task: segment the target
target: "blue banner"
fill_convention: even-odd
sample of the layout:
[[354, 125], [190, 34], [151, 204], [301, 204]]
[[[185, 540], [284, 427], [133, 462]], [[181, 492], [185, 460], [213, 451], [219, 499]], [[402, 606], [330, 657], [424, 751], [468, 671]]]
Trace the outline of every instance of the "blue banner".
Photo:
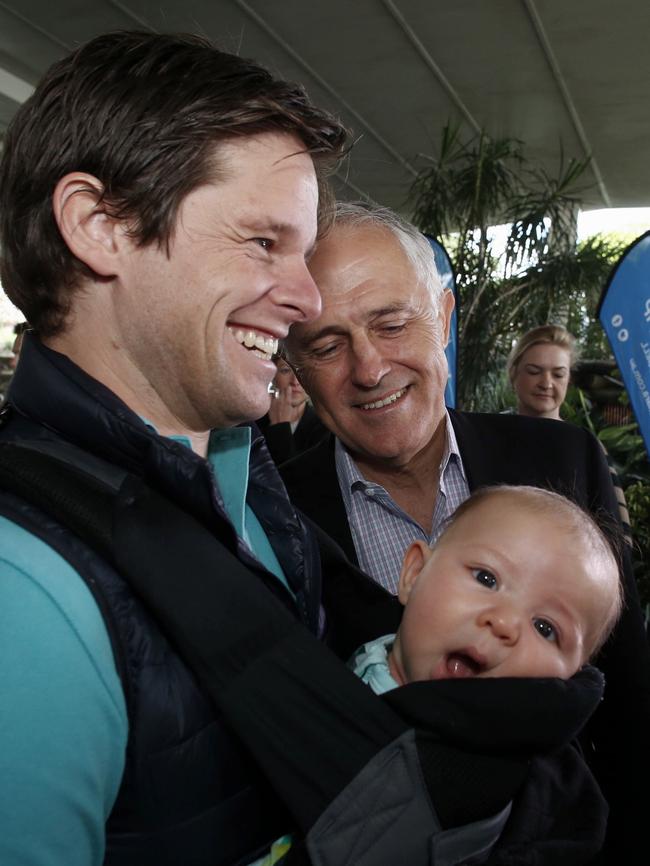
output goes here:
[[610, 343], [649, 455], [650, 453], [650, 231], [630, 245], [616, 265], [602, 294], [598, 309], [598, 315]]
[[454, 409], [456, 405], [457, 366], [458, 327], [458, 300], [456, 290], [456, 280], [451, 261], [444, 247], [432, 237], [425, 235], [433, 250], [437, 270], [441, 280], [443, 288], [451, 290], [456, 301], [456, 305], [452, 314], [449, 340], [445, 351], [448, 363], [449, 375], [445, 391], [445, 404]]

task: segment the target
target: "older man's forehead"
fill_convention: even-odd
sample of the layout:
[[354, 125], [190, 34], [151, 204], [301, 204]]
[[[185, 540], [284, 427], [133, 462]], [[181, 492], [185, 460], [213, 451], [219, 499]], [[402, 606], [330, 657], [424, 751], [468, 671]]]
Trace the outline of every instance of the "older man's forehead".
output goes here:
[[313, 276], [320, 288], [325, 302], [327, 294], [344, 295], [350, 292], [363, 296], [374, 288], [388, 287], [396, 303], [414, 289], [418, 281], [417, 272], [398, 240], [385, 227], [369, 225], [357, 226], [339, 225], [319, 243], [309, 265]]

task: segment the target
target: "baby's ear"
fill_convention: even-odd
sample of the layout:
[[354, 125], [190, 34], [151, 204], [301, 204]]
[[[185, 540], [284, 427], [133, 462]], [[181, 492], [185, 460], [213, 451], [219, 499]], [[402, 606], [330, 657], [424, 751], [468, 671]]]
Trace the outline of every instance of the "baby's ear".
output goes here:
[[398, 598], [403, 605], [406, 605], [412, 589], [418, 577], [431, 554], [431, 549], [422, 541], [419, 540], [412, 543], [406, 551], [404, 557], [400, 575], [398, 591]]

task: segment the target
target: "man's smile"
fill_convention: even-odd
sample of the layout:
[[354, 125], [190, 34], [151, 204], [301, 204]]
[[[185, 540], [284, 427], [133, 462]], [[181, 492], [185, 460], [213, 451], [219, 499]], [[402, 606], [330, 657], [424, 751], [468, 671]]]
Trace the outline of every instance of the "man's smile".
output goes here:
[[405, 395], [409, 386], [407, 386], [397, 391], [396, 391], [381, 399], [366, 403], [361, 403], [355, 404], [357, 409], [359, 408], [365, 411], [380, 409], [395, 403]]
[[253, 350], [255, 354], [261, 357], [265, 360], [271, 360], [272, 356], [277, 353], [278, 347], [278, 339], [249, 329], [228, 326], [228, 330], [237, 342], [249, 350]]

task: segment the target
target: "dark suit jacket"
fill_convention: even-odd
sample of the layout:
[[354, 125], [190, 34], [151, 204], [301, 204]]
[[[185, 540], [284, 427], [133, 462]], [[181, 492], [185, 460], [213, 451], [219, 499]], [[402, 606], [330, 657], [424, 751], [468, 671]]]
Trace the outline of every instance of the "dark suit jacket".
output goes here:
[[[639, 862], [647, 843], [644, 827], [647, 816], [646, 800], [631, 793], [636, 788], [647, 791], [647, 781], [650, 776], [650, 654], [628, 551], [623, 551], [623, 575], [626, 603], [620, 622], [595, 663], [606, 676], [605, 700], [585, 729], [582, 742], [588, 760], [610, 804], [609, 861], [627, 863]], [[470, 489], [497, 483], [528, 484], [551, 489], [568, 496], [598, 516], [618, 523], [618, 508], [605, 459], [597, 441], [589, 433], [570, 424], [515, 415], [472, 414], [449, 411]], [[331, 535], [354, 563], [358, 564], [336, 473], [334, 458], [333, 436], [282, 466], [280, 470], [293, 503]], [[358, 603], [355, 587], [336, 584], [328, 586], [328, 572], [324, 570], [324, 603], [336, 631], [345, 634], [345, 650], [354, 633], [353, 622], [365, 617], [366, 598]], [[397, 608], [379, 597], [371, 618], [374, 628], [381, 621], [387, 633], [396, 629]]]
[[320, 420], [311, 406], [307, 404], [298, 425], [293, 433], [289, 422], [271, 424], [267, 414], [256, 423], [264, 436], [270, 453], [277, 466], [315, 445], [329, 433]]

